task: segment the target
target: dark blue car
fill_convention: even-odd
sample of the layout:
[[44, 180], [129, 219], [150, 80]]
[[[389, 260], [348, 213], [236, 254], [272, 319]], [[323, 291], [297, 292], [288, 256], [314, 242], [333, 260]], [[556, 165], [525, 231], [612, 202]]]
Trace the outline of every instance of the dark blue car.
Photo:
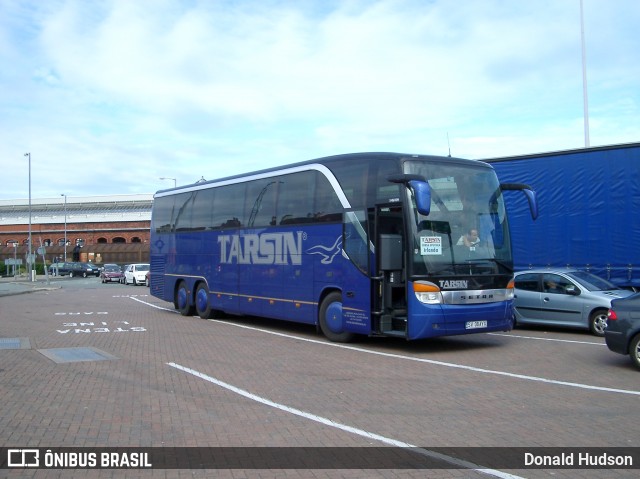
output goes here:
[[605, 340], [609, 349], [614, 352], [625, 355], [629, 355], [634, 365], [640, 370], [640, 292], [626, 298], [618, 299], [613, 300], [608, 315], [607, 326], [605, 330]]

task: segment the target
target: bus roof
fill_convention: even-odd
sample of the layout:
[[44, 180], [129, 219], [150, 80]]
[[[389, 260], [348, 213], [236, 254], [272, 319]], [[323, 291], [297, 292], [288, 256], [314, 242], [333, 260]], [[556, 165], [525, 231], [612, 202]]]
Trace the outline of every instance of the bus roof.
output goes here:
[[320, 164], [330, 166], [331, 163], [349, 161], [364, 158], [368, 158], [372, 160], [392, 159], [399, 160], [416, 160], [420, 159], [438, 162], [447, 162], [455, 164], [469, 164], [482, 165], [488, 168], [493, 167], [482, 161], [470, 159], [466, 159], [447, 156], [427, 155], [387, 152], [359, 152], [334, 155], [288, 164], [278, 166], [265, 169], [252, 171], [211, 180], [202, 180], [192, 183], [170, 188], [158, 190], [156, 194], [182, 190], [196, 186], [215, 184], [240, 179], [251, 176], [265, 174], [300, 167], [307, 165]]

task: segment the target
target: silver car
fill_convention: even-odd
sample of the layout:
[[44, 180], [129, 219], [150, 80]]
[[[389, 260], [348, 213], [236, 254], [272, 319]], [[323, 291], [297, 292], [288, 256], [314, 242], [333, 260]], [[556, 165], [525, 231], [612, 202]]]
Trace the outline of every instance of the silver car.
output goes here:
[[588, 272], [576, 269], [563, 268], [553, 269], [549, 268], [523, 271], [515, 274], [515, 324], [533, 324], [572, 327], [590, 330], [595, 336], [603, 336], [607, 323], [607, 315], [612, 299], [627, 297], [634, 292], [618, 288], [612, 283]]

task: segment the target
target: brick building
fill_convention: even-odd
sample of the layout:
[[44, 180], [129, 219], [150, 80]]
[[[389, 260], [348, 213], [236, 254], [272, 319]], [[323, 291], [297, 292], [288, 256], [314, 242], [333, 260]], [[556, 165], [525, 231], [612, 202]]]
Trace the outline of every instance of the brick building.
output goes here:
[[[83, 260], [100, 263], [115, 261], [119, 258], [123, 261], [135, 261], [148, 260], [148, 246], [150, 234], [150, 223], [153, 194], [139, 194], [137, 195], [123, 195], [76, 197], [63, 196], [52, 198], [32, 199], [30, 209], [28, 200], [0, 200], [0, 260], [7, 257], [26, 255], [28, 249], [29, 219], [31, 215], [32, 252], [41, 246], [45, 247], [48, 261], [50, 254], [71, 259], [71, 252], [77, 246], [82, 246]], [[104, 254], [120, 252], [111, 259], [105, 259]]]

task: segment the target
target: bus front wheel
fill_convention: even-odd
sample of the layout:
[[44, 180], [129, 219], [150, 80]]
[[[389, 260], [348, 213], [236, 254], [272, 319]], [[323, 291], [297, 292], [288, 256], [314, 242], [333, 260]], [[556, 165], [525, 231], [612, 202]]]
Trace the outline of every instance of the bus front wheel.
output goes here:
[[189, 292], [186, 284], [184, 281], [179, 284], [175, 294], [174, 304], [175, 308], [179, 311], [181, 315], [186, 316], [192, 316], [194, 312], [194, 309], [189, 300]]
[[319, 312], [319, 321], [321, 330], [328, 339], [335, 342], [350, 342], [354, 337], [353, 333], [344, 331], [344, 327], [342, 309], [342, 296], [340, 292], [335, 291], [328, 294], [324, 299], [321, 304]]

